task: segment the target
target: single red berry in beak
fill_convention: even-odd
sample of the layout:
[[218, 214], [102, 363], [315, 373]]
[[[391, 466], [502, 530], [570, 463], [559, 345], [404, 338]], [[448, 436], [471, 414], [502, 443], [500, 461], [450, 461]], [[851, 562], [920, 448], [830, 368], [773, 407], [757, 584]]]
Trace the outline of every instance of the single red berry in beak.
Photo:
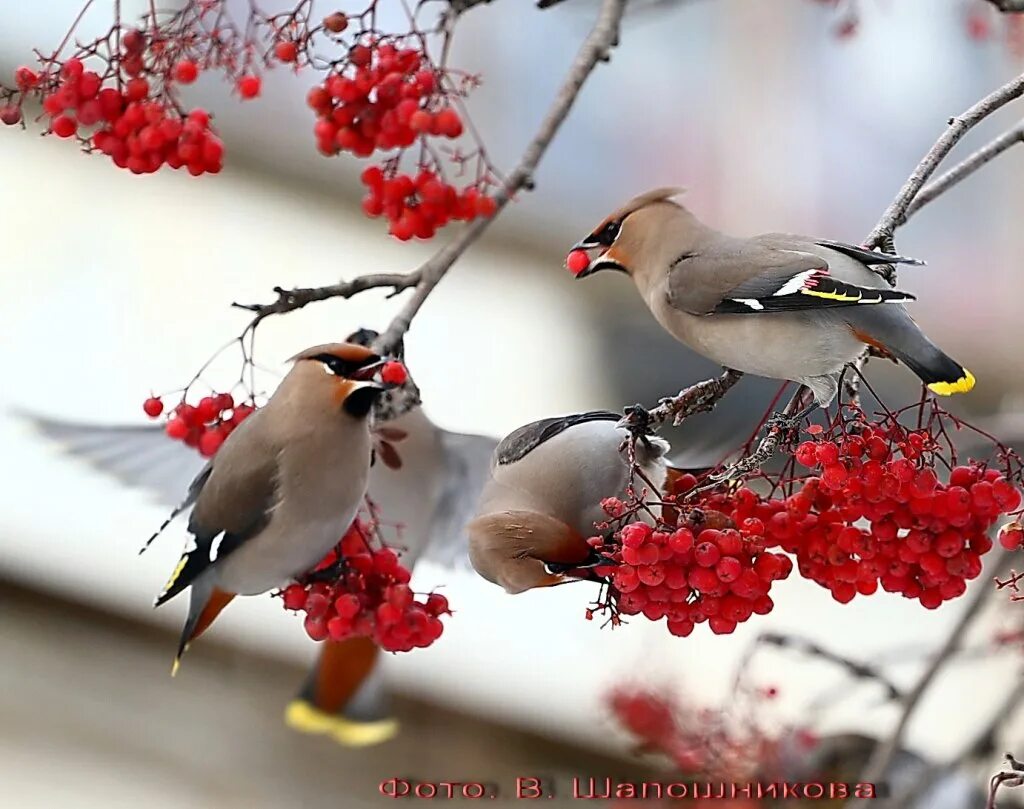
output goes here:
[[391, 361], [384, 364], [380, 372], [380, 378], [385, 384], [402, 385], [407, 381], [408, 376], [406, 368], [401, 362], [395, 361]]
[[574, 250], [567, 255], [566, 266], [574, 275], [578, 275], [586, 269], [590, 263], [590, 258], [587, 252], [583, 250]]

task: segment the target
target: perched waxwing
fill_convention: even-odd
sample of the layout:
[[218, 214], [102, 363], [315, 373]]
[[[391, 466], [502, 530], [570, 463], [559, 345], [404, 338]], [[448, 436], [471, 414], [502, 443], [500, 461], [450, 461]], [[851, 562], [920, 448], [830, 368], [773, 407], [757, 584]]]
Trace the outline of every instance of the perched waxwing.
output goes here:
[[[608, 519], [600, 504], [603, 498], [625, 495], [633, 473], [626, 456], [626, 440], [631, 433], [619, 424], [622, 414], [595, 411], [535, 421], [517, 429], [500, 442], [492, 459], [489, 478], [484, 485], [476, 516], [468, 526], [471, 564], [481, 576], [513, 594], [534, 588], [555, 585], [572, 578], [588, 578], [587, 570], [603, 561], [585, 541], [596, 533], [595, 523]], [[663, 439], [650, 435], [636, 441], [636, 461], [644, 476], [634, 480], [638, 490], [653, 485], [663, 490], [668, 472], [664, 457], [670, 447]]]
[[943, 395], [970, 391], [976, 382], [972, 374], [930, 342], [902, 306], [915, 296], [891, 288], [871, 267], [888, 264], [922, 264], [918, 260], [877, 252], [838, 242], [784, 234], [768, 234], [745, 238], [730, 237], [705, 225], [674, 199], [683, 189], [663, 188], [638, 196], [613, 213], [575, 247], [588, 255], [572, 261], [578, 279], [608, 268], [629, 274], [658, 322], [682, 343], [725, 367], [765, 377], [792, 380], [808, 386], [819, 405], [826, 406], [837, 394], [839, 373], [869, 347], [903, 362], [935, 393]]
[[184, 502], [174, 513], [191, 506], [188, 546], [155, 604], [162, 605], [188, 587], [192, 589], [189, 610], [175, 660], [175, 668], [189, 643], [204, 631], [235, 595], [258, 595], [312, 569], [349, 528], [366, 493], [372, 454], [369, 415], [386, 386], [372, 380], [384, 360], [367, 348], [346, 342], [313, 346], [292, 358], [293, 366], [267, 403], [238, 427], [190, 485]]
[[[403, 564], [410, 568], [421, 558], [446, 567], [468, 565], [466, 528], [489, 469], [491, 456], [498, 441], [491, 437], [445, 431], [432, 422], [420, 404], [419, 390], [411, 374], [405, 383], [381, 393], [373, 406], [373, 422], [405, 435], [393, 443], [400, 462], [396, 467], [379, 461], [370, 469], [368, 494], [388, 524], [402, 526], [400, 541]], [[288, 725], [299, 732], [324, 735], [344, 745], [355, 747], [384, 742], [396, 734], [399, 726], [390, 711], [379, 662], [379, 648], [368, 638], [354, 638], [339, 642], [325, 640], [318, 645], [318, 655], [297, 696], [288, 705], [284, 716]], [[37, 430], [59, 443], [66, 452], [125, 485], [145, 490], [167, 506], [175, 506], [188, 483], [205, 463], [196, 451], [166, 437], [162, 425], [105, 425], [77, 423], [28, 415]], [[369, 347], [378, 334], [363, 328], [347, 337], [345, 341]]]

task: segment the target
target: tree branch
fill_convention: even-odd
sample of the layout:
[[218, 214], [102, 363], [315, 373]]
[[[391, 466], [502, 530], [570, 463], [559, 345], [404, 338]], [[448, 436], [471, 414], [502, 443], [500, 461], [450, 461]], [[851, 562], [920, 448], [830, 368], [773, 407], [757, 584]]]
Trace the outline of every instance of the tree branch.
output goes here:
[[[861, 783], [878, 783], [889, 769], [895, 756], [902, 745], [907, 728], [921, 700], [941, 670], [958, 649], [967, 631], [978, 616], [994, 591], [987, 581], [978, 581], [976, 590], [966, 608], [952, 628], [945, 641], [911, 690], [907, 693], [903, 703], [903, 710], [895, 726], [888, 737], [877, 745], [862, 774], [857, 780]], [[1000, 572], [1010, 557], [1010, 552], [1000, 548], [992, 557], [994, 575]]]
[[966, 133], [981, 121], [1008, 103], [1024, 94], [1024, 75], [1021, 75], [986, 96], [959, 116], [950, 119], [948, 127], [920, 162], [866, 239], [866, 247], [877, 248], [890, 240], [897, 229], [907, 221], [910, 206], [927, 181], [956, 144], [963, 138]]
[[274, 287], [273, 291], [278, 297], [276, 301], [268, 304], [250, 304], [232, 303], [233, 307], [248, 310], [256, 314], [246, 331], [251, 330], [262, 320], [268, 316], [287, 313], [302, 308], [311, 303], [334, 298], [349, 298], [361, 292], [375, 288], [391, 288], [394, 295], [418, 283], [420, 279], [419, 270], [410, 273], [374, 274], [357, 277], [349, 281], [344, 281], [324, 287], [285, 289], [281, 287]]
[[1022, 121], [976, 151], [959, 164], [923, 187], [907, 208], [904, 221], [930, 202], [941, 195], [1016, 144], [1024, 141], [1024, 121]]
[[[594, 26], [583, 43], [567, 75], [538, 131], [525, 150], [519, 163], [509, 175], [506, 184], [496, 197], [497, 212], [501, 211], [519, 190], [533, 188], [533, 175], [547, 149], [571, 110], [585, 82], [599, 62], [608, 61], [610, 50], [617, 44], [621, 18], [628, 0], [604, 0]], [[482, 235], [493, 218], [477, 220], [417, 270], [419, 280], [413, 295], [377, 341], [378, 350], [384, 351], [392, 347], [408, 330], [413, 319], [433, 290], [462, 253]]]
[[1004, 13], [1020, 13], [1024, 12], [1024, 0], [987, 0], [1000, 11]]
[[[494, 197], [497, 207], [494, 217], [478, 219], [466, 227], [451, 241], [415, 270], [405, 274], [380, 274], [363, 276], [324, 287], [291, 289], [274, 288], [278, 300], [268, 304], [233, 304], [256, 314], [245, 331], [250, 332], [266, 317], [293, 311], [315, 302], [336, 298], [348, 298], [371, 288], [391, 288], [393, 295], [413, 287], [414, 293], [376, 341], [376, 348], [383, 352], [392, 349], [409, 329], [413, 319], [437, 285], [463, 253], [480, 237], [518, 191], [533, 189], [533, 175], [547, 149], [571, 110], [584, 84], [599, 62], [608, 61], [610, 50], [618, 43], [619, 25], [628, 0], [603, 0], [596, 22], [581, 46], [569, 71], [538, 131], [526, 148], [518, 164], [508, 176], [506, 184]], [[486, 0], [454, 0], [451, 11], [460, 13]]]

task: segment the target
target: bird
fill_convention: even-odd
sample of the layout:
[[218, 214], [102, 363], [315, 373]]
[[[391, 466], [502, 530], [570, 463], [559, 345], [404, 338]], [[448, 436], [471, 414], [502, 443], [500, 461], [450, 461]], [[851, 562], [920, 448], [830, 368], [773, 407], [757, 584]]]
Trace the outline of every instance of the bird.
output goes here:
[[190, 588], [189, 610], [174, 661], [175, 672], [185, 651], [236, 595], [259, 595], [311, 570], [338, 541], [354, 520], [367, 490], [372, 452], [369, 415], [387, 385], [373, 379], [386, 360], [366, 347], [348, 343], [331, 343], [310, 347], [291, 358], [292, 367], [266, 404], [241, 424], [190, 484], [185, 498], [171, 516], [191, 507], [187, 528], [189, 538], [184, 553], [154, 604], [159, 607]]
[[824, 408], [837, 396], [840, 373], [869, 349], [902, 362], [935, 393], [943, 396], [972, 390], [976, 377], [936, 347], [914, 322], [903, 305], [916, 296], [891, 288], [872, 267], [900, 264], [924, 264], [919, 260], [829, 240], [777, 233], [741, 238], [729, 236], [704, 224], [675, 199], [684, 189], [668, 187], [638, 195], [603, 220], [592, 232], [574, 246], [570, 265], [580, 279], [608, 269], [629, 274], [657, 322], [682, 344], [727, 368], [764, 377], [800, 382], [813, 393], [815, 404]]
[[625, 497], [627, 488], [633, 480], [638, 489], [653, 486], [660, 495], [670, 474], [665, 457], [670, 448], [666, 440], [648, 433], [635, 442], [636, 459], [641, 475], [635, 475], [627, 458], [626, 443], [632, 432], [620, 423], [623, 414], [606, 411], [590, 411], [538, 420], [516, 429], [499, 443], [491, 461], [489, 476], [484, 484], [475, 517], [468, 525], [470, 562], [480, 576], [514, 594], [579, 578], [591, 578], [590, 569], [606, 561], [585, 541], [596, 533], [595, 524], [609, 519], [600, 502], [606, 497]]
[[[401, 462], [398, 468], [377, 462], [370, 469], [368, 495], [387, 524], [400, 526], [401, 561], [411, 569], [422, 559], [450, 569], [469, 568], [466, 527], [486, 477], [497, 439], [491, 436], [446, 431], [435, 424], [422, 406], [419, 389], [411, 372], [404, 383], [383, 392], [374, 402], [373, 425], [385, 425], [406, 435], [395, 444]], [[347, 747], [369, 746], [387, 741], [401, 730], [389, 707], [378, 648], [365, 637], [338, 642], [326, 640], [318, 644], [316, 657], [294, 698], [285, 705], [284, 722], [296, 732], [325, 736]], [[162, 425], [104, 425], [61, 420], [33, 414], [22, 414], [41, 434], [58, 443], [65, 453], [128, 487], [141, 489], [163, 505], [176, 506], [181, 492], [205, 463], [195, 450], [167, 438]], [[378, 337], [377, 331], [363, 328], [348, 335], [344, 342], [370, 347]], [[397, 358], [404, 358], [404, 345], [400, 342], [393, 351]]]

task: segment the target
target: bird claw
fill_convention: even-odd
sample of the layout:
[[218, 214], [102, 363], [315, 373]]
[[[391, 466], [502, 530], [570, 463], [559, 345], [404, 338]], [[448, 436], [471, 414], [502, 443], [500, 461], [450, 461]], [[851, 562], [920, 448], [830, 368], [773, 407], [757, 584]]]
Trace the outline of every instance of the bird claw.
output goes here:
[[642, 404], [634, 404], [623, 409], [623, 416], [616, 425], [619, 428], [624, 428], [629, 430], [637, 437], [642, 437], [649, 433], [651, 423], [653, 418], [651, 413]]

